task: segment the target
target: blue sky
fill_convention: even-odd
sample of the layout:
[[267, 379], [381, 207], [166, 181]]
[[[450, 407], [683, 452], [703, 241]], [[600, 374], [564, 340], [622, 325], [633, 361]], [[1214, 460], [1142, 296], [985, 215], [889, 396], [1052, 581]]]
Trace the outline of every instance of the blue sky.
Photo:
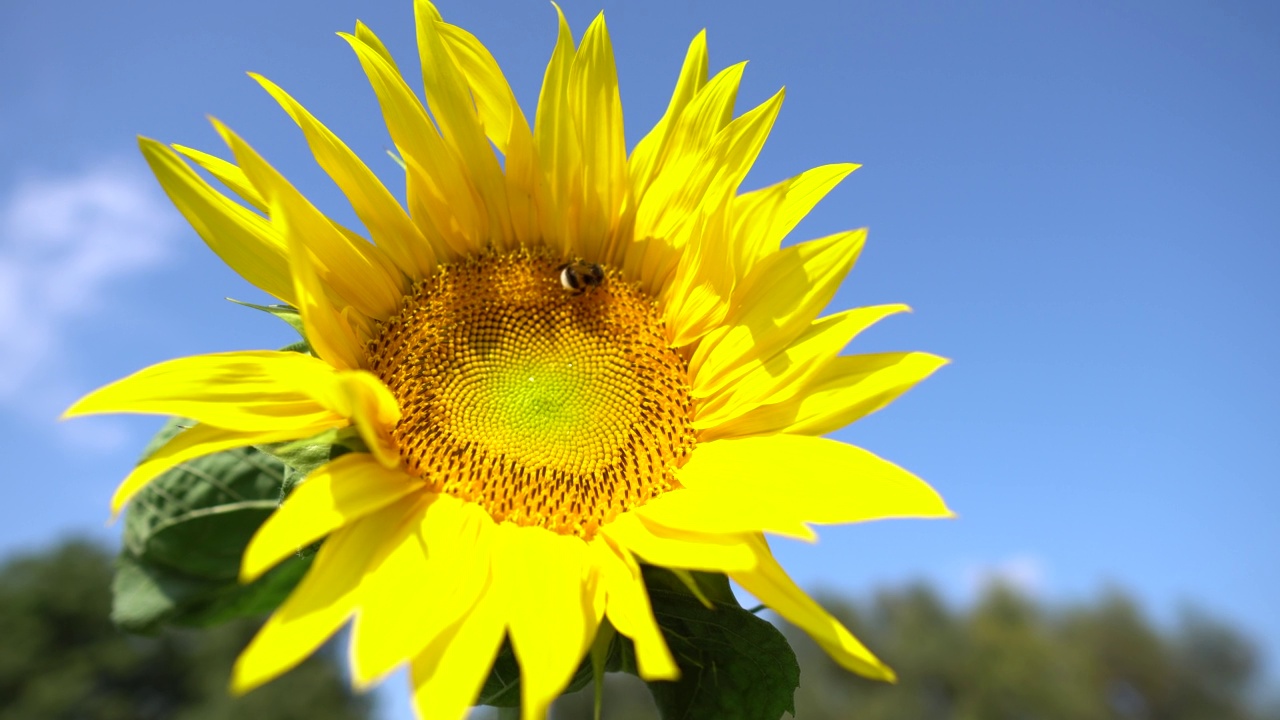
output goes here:
[[[1009, 577], [1050, 601], [1085, 598], [1114, 583], [1131, 590], [1163, 620], [1189, 600], [1248, 627], [1271, 657], [1280, 659], [1280, 528], [1275, 509], [1280, 503], [1280, 323], [1280, 6], [1269, 3], [1050, 1], [1046, 2], [778, 3], [603, 2], [615, 45], [630, 143], [660, 117], [689, 39], [707, 27], [713, 69], [750, 59], [738, 109], [751, 107], [785, 84], [788, 99], [748, 186], [758, 187], [827, 161], [864, 164], [799, 227], [795, 239], [869, 225], [869, 246], [834, 305], [907, 302], [916, 309], [861, 336], [855, 351], [924, 349], [956, 361], [889, 409], [837, 434], [900, 463], [935, 483], [961, 516], [952, 522], [898, 522], [828, 529], [817, 546], [780, 545], [783, 561], [805, 585], [858, 592], [919, 577], [935, 580], [960, 602], [993, 573]], [[8, 467], [0, 519], [0, 552], [36, 547], [72, 531], [108, 538], [107, 499], [157, 422], [124, 417], [55, 424], [56, 414], [76, 395], [155, 361], [186, 354], [287, 344], [287, 327], [222, 299], [261, 297], [215, 258], [170, 208], [135, 150], [136, 133], [222, 152], [204, 116], [214, 114], [238, 130], [324, 208], [355, 223], [339, 194], [310, 159], [297, 129], [244, 71], [261, 71], [306, 104], [390, 182], [399, 170], [381, 155], [389, 141], [357, 62], [335, 33], [363, 18], [402, 59], [414, 53], [410, 2], [298, 1], [27, 3], [6, 8], [0, 33], [0, 322], [0, 436]], [[440, 10], [490, 46], [530, 115], [556, 28], [549, 3], [443, 2]], [[566, 0], [564, 9], [579, 34], [602, 6]]]

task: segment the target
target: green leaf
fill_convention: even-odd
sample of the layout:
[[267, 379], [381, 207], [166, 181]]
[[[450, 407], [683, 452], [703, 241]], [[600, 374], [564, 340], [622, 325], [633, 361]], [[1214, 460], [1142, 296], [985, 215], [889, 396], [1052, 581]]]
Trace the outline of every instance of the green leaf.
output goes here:
[[693, 573], [704, 595], [713, 600], [713, 608], [707, 607], [668, 570], [645, 566], [645, 577], [656, 619], [681, 670], [681, 679], [673, 682], [649, 682], [649, 688], [664, 720], [691, 720], [711, 717], [720, 720], [776, 720], [789, 712], [794, 713], [794, 692], [799, 683], [799, 666], [787, 640], [775, 626], [738, 606], [723, 575]]
[[477, 699], [477, 704], [499, 707], [518, 707], [520, 702], [520, 681], [519, 666], [509, 640], [503, 643]]
[[[123, 629], [148, 633], [166, 624], [204, 626], [247, 615], [259, 615], [275, 609], [299, 581], [312, 560], [308, 551], [291, 558], [252, 584], [240, 585], [238, 578], [241, 555], [253, 535], [285, 495], [292, 479], [300, 477], [322, 460], [348, 451], [348, 446], [325, 443], [341, 438], [336, 432], [332, 438], [318, 437], [273, 448], [289, 461], [307, 469], [301, 472], [272, 454], [248, 446], [194, 459], [152, 480], [130, 503], [125, 514], [123, 546], [113, 587], [113, 618]], [[174, 418], [151, 440], [144, 457], [193, 423]]]
[[[161, 564], [195, 577], [216, 580], [234, 580], [238, 575], [241, 552], [258, 527], [279, 504], [285, 467], [281, 461], [251, 448], [241, 448], [198, 458], [166, 472], [151, 483], [130, 502], [125, 518], [124, 547], [137, 557]], [[171, 421], [157, 436], [167, 440], [190, 423], [186, 421]]]
[[[509, 640], [504, 642], [478, 697], [477, 704], [498, 707], [518, 707], [520, 703], [520, 676], [518, 663]], [[574, 692], [586, 686], [592, 679], [593, 673], [589, 660], [584, 660], [563, 693]], [[609, 653], [612, 660], [615, 651], [612, 646]]]
[[137, 557], [127, 551], [118, 556], [112, 585], [113, 601], [111, 619], [120, 629], [140, 633], [154, 633], [167, 624], [204, 627], [216, 625], [241, 617], [264, 615], [274, 610], [299, 582], [312, 562], [310, 555], [291, 558], [270, 571], [250, 585], [242, 586], [233, 581], [217, 581], [194, 577], [148, 560]]

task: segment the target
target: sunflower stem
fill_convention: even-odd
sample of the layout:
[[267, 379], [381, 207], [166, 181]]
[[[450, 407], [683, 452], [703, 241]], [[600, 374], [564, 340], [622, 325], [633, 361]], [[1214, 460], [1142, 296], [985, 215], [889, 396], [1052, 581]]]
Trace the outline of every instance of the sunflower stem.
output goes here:
[[605, 669], [609, 654], [616, 631], [610, 623], [604, 621], [599, 628], [591, 648], [590, 653], [594, 684], [594, 720], [601, 720]]

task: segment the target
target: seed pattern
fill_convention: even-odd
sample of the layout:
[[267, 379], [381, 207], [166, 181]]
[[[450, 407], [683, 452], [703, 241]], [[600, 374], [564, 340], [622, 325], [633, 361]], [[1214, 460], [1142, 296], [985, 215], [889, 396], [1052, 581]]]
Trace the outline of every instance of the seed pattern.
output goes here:
[[393, 432], [408, 471], [425, 479], [433, 490], [480, 504], [496, 519], [588, 538], [618, 514], [678, 486], [672, 471], [684, 463], [696, 443], [686, 362], [668, 344], [654, 300], [607, 267], [600, 285], [581, 292], [566, 291], [559, 276], [564, 261], [534, 249], [503, 253], [488, 252], [441, 267], [407, 297], [399, 313], [378, 328], [368, 348], [370, 369], [390, 387], [404, 414]]

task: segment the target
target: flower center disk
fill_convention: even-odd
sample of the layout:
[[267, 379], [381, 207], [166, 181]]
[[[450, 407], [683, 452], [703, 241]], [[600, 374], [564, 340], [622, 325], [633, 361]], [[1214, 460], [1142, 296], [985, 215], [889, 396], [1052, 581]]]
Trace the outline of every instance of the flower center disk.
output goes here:
[[565, 281], [563, 261], [525, 249], [504, 254], [490, 252], [442, 267], [407, 297], [400, 313], [382, 326], [369, 347], [369, 364], [397, 398], [403, 414], [393, 433], [408, 471], [425, 479], [433, 491], [481, 504], [494, 519], [587, 537], [618, 514], [678, 486], [673, 474], [696, 445], [686, 363], [669, 345], [653, 299], [607, 268], [588, 286]]

